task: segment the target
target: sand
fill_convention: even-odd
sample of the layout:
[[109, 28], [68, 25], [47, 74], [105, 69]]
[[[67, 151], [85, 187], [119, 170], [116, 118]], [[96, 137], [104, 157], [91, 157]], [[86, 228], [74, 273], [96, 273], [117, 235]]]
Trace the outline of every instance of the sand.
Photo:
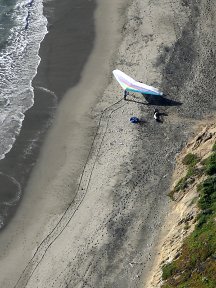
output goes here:
[[[215, 53], [213, 20], [215, 16], [213, 6], [209, 12], [206, 0], [190, 5], [185, 1], [132, 1], [128, 7], [123, 3], [112, 0], [113, 5], [104, 0], [99, 3], [95, 16], [96, 24], [96, 40], [92, 53], [85, 66], [78, 84], [66, 93], [60, 104], [53, 124], [42, 147], [39, 159], [33, 171], [20, 207], [14, 219], [1, 236], [1, 287], [125, 287], [146, 287], [146, 280], [157, 252], [158, 237], [171, 204], [167, 195], [175, 162], [175, 157], [192, 134], [194, 124], [203, 117], [214, 112], [215, 102], [213, 98], [214, 84], [209, 80], [210, 88], [204, 85], [214, 71], [214, 61], [210, 55]], [[127, 101], [122, 100], [120, 87], [113, 79], [111, 72], [113, 68], [117, 68], [137, 79], [164, 90], [167, 98], [148, 103], [142, 95], [130, 95]], [[162, 123], [156, 123], [151, 115], [155, 107], [159, 107], [162, 117]], [[144, 120], [138, 125], [132, 125], [128, 119], [132, 116], [136, 116]]]

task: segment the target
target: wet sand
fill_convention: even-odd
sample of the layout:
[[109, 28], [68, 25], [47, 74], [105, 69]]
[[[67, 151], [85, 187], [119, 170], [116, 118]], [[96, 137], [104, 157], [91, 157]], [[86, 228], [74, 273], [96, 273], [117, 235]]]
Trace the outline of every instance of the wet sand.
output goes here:
[[[44, 140], [47, 130], [52, 122], [53, 116], [60, 101], [68, 89], [77, 84], [84, 66], [93, 48], [95, 35], [94, 20], [94, 11], [96, 7], [95, 1], [88, 2], [81, 0], [73, 0], [73, 2], [66, 0], [63, 3], [56, 0], [51, 0], [53, 1], [44, 3], [44, 12], [49, 22], [48, 27], [49, 32], [42, 43], [39, 52], [41, 60], [37, 73], [32, 84], [34, 88], [34, 106], [26, 112], [21, 131], [17, 138], [14, 146], [4, 159], [0, 161], [0, 172], [1, 170], [0, 186], [4, 187], [0, 192], [0, 215], [3, 215], [3, 219], [0, 218], [0, 228], [4, 227], [15, 214], [24, 193], [25, 187], [39, 154], [40, 148]], [[6, 190], [12, 186], [14, 186], [9, 196]], [[14, 181], [17, 185], [13, 185]]]
[[[214, 29], [215, 9], [205, 0], [192, 4], [180, 1], [155, 3], [137, 0], [133, 1], [128, 8], [120, 6], [113, 0], [113, 6], [105, 1], [100, 2], [96, 14], [96, 40], [94, 48], [82, 74], [78, 85], [66, 93], [59, 106], [54, 123], [43, 146], [38, 163], [34, 169], [19, 211], [0, 239], [3, 249], [1, 253], [2, 272], [0, 282], [2, 287], [144, 287], [157, 251], [156, 247], [165, 216], [169, 213], [170, 204], [167, 196], [176, 156], [193, 132], [193, 124], [215, 111], [214, 91], [216, 84], [212, 81], [215, 70], [215, 33]], [[131, 94], [126, 102], [119, 97], [121, 92], [120, 87], [112, 78], [111, 71], [114, 66], [137, 79], [159, 88], [167, 94], [165, 99], [146, 99], [141, 95]], [[162, 123], [154, 122], [152, 114], [155, 107], [160, 108]], [[136, 116], [143, 120], [140, 125], [134, 125], [128, 121], [131, 116]], [[76, 97], [83, 94], [83, 100]]]

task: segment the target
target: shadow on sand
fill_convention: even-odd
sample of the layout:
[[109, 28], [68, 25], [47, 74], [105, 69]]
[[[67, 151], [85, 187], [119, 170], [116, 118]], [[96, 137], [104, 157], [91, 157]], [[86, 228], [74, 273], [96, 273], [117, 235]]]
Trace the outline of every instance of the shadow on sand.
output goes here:
[[182, 105], [182, 103], [177, 101], [166, 98], [165, 99], [166, 95], [162, 96], [158, 96], [142, 94], [147, 102], [148, 102], [148, 105], [166, 106], [178, 106]]
[[144, 97], [146, 101], [146, 102], [139, 101], [132, 99], [126, 99], [126, 101], [133, 102], [144, 105], [149, 105], [166, 106], [179, 106], [183, 103], [163, 97], [167, 95], [161, 96], [150, 95], [142, 94]]

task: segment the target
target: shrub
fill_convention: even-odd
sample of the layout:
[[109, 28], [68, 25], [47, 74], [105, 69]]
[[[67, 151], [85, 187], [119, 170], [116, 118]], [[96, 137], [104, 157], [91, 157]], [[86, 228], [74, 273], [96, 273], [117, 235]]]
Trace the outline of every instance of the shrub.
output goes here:
[[200, 198], [198, 202], [199, 207], [203, 210], [209, 209], [214, 203], [214, 201], [213, 201], [216, 197], [216, 177], [214, 176], [207, 178], [204, 182], [197, 187], [198, 191], [200, 194]]
[[197, 227], [197, 228], [201, 228], [208, 220], [209, 216], [208, 218], [208, 215], [202, 214], [200, 214], [198, 218]]
[[216, 174], [216, 152], [213, 153], [213, 154], [204, 161], [205, 172], [209, 175], [213, 175]]
[[176, 268], [174, 262], [170, 263], [169, 263], [163, 266], [162, 269], [162, 279], [165, 280], [172, 276], [173, 274], [176, 270]]
[[186, 155], [182, 161], [183, 164], [189, 166], [194, 166], [198, 163], [199, 159], [197, 155], [190, 153]]
[[185, 177], [184, 177], [180, 179], [176, 185], [174, 189], [175, 192], [177, 192], [181, 190], [184, 190], [187, 186], [187, 181], [186, 183], [187, 178]]
[[206, 172], [208, 175], [212, 175], [216, 174], [216, 163], [212, 163], [208, 164], [206, 168]]
[[215, 152], [216, 152], [216, 142], [215, 142], [212, 148], [212, 151]]
[[176, 191], [175, 190], [176, 189], [171, 190], [167, 195], [168, 196], [172, 199], [171, 200], [175, 201], [174, 200], [174, 195]]
[[195, 179], [195, 178], [192, 177], [201, 174], [200, 170], [195, 168], [195, 167], [190, 166], [185, 177], [181, 178], [178, 182], [174, 188], [168, 195], [173, 199], [173, 197], [174, 193], [185, 189], [191, 184], [194, 183]]
[[190, 166], [187, 172], [186, 177], [188, 178], [194, 176], [198, 174], [198, 172], [196, 168], [192, 166]]

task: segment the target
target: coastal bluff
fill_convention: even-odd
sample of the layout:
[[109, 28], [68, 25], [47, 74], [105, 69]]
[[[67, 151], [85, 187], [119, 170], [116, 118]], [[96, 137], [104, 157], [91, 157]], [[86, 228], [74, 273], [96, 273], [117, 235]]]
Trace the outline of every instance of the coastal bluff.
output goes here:
[[[197, 186], [207, 178], [207, 176], [202, 174], [189, 176], [186, 180], [187, 171], [187, 167], [184, 163], [184, 160], [187, 155], [195, 155], [199, 158], [199, 162], [202, 163], [212, 154], [212, 148], [216, 142], [216, 124], [211, 119], [208, 123], [206, 121], [196, 127], [196, 136], [191, 139], [183, 149], [176, 157], [176, 166], [174, 172], [173, 171], [172, 183], [169, 195], [173, 201], [172, 207], [163, 227], [161, 239], [158, 248], [158, 254], [153, 265], [152, 273], [149, 278], [148, 285], [149, 288], [163, 287], [164, 282], [162, 278], [163, 270], [164, 265], [170, 263], [181, 255], [183, 242], [194, 230], [197, 223], [197, 218], [200, 211], [198, 207], [199, 192], [198, 191]], [[181, 180], [182, 179], [186, 179], [184, 189], [176, 189]], [[198, 165], [200, 169], [202, 168]]]

